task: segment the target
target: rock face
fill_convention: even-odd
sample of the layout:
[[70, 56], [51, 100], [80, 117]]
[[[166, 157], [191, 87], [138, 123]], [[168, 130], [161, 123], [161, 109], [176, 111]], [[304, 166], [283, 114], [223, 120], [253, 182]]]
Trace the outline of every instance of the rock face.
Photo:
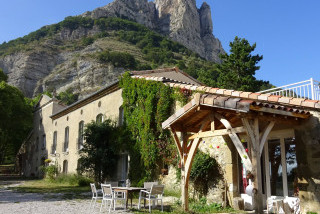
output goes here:
[[147, 0], [116, 0], [104, 7], [98, 8], [91, 12], [87, 12], [82, 16], [88, 16], [93, 18], [110, 17], [124, 17], [135, 21], [146, 26], [151, 29], [157, 31], [182, 44], [191, 50], [196, 52], [202, 57], [208, 60], [220, 63], [219, 54], [225, 53], [220, 42], [212, 33], [213, 29], [210, 6], [204, 2], [200, 9], [196, 8], [196, 0], [155, 0], [154, 2], [150, 2]]
[[[26, 50], [21, 51], [8, 55], [0, 57], [0, 66], [8, 76], [8, 82], [22, 90], [26, 96], [31, 97], [46, 90], [54, 88], [58, 93], [71, 87], [75, 93], [80, 93], [80, 97], [97, 90], [104, 85], [108, 84], [116, 80], [121, 73], [124, 72], [124, 68], [114, 68], [113, 66], [102, 64], [89, 56], [103, 50], [124, 51], [113, 45], [118, 41], [110, 41], [104, 44], [98, 41], [81, 50], [76, 48], [70, 48], [62, 49], [61, 45], [66, 42], [73, 43], [73, 41], [78, 40], [87, 36], [93, 36], [100, 32], [99, 27], [95, 26], [91, 29], [80, 27], [74, 30], [66, 28], [61, 29], [53, 38], [47, 39], [39, 44], [35, 44]], [[224, 51], [219, 40], [214, 37], [212, 33], [213, 30], [210, 7], [205, 2], [198, 10], [195, 0], [154, 0], [154, 2], [146, 0], [113, 0], [115, 1], [105, 6], [83, 14], [80, 16], [90, 17], [95, 19], [103, 17], [116, 17], [125, 18], [135, 21], [180, 43], [204, 58], [216, 62], [220, 62], [218, 55]], [[136, 54], [140, 51], [131, 46], [130, 54]]]

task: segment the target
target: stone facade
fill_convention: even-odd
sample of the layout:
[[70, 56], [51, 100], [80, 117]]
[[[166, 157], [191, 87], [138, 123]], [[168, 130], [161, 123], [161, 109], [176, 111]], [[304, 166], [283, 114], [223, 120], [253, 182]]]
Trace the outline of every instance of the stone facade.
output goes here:
[[[48, 158], [52, 160], [54, 164], [58, 165], [60, 172], [63, 172], [64, 167], [63, 162], [67, 163], [66, 173], [76, 173], [78, 164], [79, 154], [79, 125], [82, 120], [86, 124], [95, 121], [98, 115], [103, 115], [103, 118], [109, 118], [118, 121], [120, 108], [122, 104], [122, 90], [119, 89], [105, 96], [94, 100], [81, 107], [60, 116], [54, 119], [50, 117], [60, 112], [63, 113], [65, 106], [59, 104], [58, 100], [52, 99], [45, 95], [43, 95], [34, 114], [34, 127], [32, 136], [27, 141], [26, 149], [27, 157], [24, 164], [24, 176], [41, 176], [40, 166], [42, 165], [44, 160]], [[68, 148], [65, 148], [65, 142], [66, 128], [69, 127]], [[118, 170], [116, 178], [121, 181], [123, 178], [121, 170]], [[53, 150], [54, 137], [56, 131], [56, 146]], [[121, 163], [117, 168], [121, 169]]]
[[297, 152], [298, 168], [298, 175], [299, 197], [301, 201], [302, 207], [302, 211], [305, 213], [310, 211], [311, 212], [320, 211], [320, 133], [320, 112], [311, 112], [313, 116], [305, 123], [296, 129], [295, 132], [297, 143], [297, 150], [300, 152]]

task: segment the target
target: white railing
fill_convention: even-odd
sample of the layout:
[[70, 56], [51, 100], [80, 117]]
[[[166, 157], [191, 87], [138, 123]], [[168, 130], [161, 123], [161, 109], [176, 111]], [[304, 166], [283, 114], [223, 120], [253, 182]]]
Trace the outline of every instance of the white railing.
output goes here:
[[268, 94], [277, 95], [288, 97], [292, 97], [309, 99], [314, 100], [320, 100], [320, 82], [315, 80], [312, 77], [311, 79], [304, 81], [287, 85], [262, 91], [258, 92], [260, 93], [264, 93]]

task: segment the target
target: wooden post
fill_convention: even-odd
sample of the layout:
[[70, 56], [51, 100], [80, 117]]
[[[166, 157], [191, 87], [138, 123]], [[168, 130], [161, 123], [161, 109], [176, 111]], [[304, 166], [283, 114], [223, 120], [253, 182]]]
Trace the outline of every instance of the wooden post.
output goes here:
[[181, 146], [182, 150], [181, 167], [181, 184], [182, 202], [182, 206], [185, 211], [188, 211], [188, 184], [186, 178], [186, 167], [185, 167], [187, 156], [188, 151], [187, 150], [186, 134], [187, 133], [183, 132], [181, 134]]
[[255, 120], [250, 120], [246, 118], [243, 118], [242, 121], [247, 130], [247, 134], [249, 135], [249, 139], [251, 143], [252, 163], [252, 173], [254, 177], [254, 180], [253, 185], [255, 190], [254, 193], [253, 198], [255, 213], [259, 213], [257, 214], [263, 213], [262, 189], [262, 182], [261, 169], [260, 148], [260, 141], [259, 126], [259, 122], [258, 118], [253, 119]]

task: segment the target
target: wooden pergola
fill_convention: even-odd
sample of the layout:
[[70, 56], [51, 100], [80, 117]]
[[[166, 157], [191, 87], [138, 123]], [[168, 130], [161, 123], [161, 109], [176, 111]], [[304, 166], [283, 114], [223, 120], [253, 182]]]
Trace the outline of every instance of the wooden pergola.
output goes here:
[[[162, 124], [163, 129], [170, 129], [180, 157], [181, 163], [181, 175], [182, 203], [184, 210], [188, 211], [188, 189], [190, 172], [195, 154], [202, 138], [221, 136], [229, 136], [243, 162], [245, 168], [251, 172], [255, 179], [253, 184], [255, 189], [255, 194], [254, 201], [256, 213], [263, 213], [261, 162], [260, 158], [266, 141], [270, 132], [278, 123], [288, 127], [292, 127], [299, 124], [303, 120], [309, 117], [310, 113], [302, 110], [289, 107], [282, 106], [276, 103], [264, 102], [247, 99], [228, 96], [209, 94], [204, 94], [196, 93], [193, 100], [179, 110]], [[247, 153], [239, 137], [240, 132], [247, 135], [249, 151]]]

